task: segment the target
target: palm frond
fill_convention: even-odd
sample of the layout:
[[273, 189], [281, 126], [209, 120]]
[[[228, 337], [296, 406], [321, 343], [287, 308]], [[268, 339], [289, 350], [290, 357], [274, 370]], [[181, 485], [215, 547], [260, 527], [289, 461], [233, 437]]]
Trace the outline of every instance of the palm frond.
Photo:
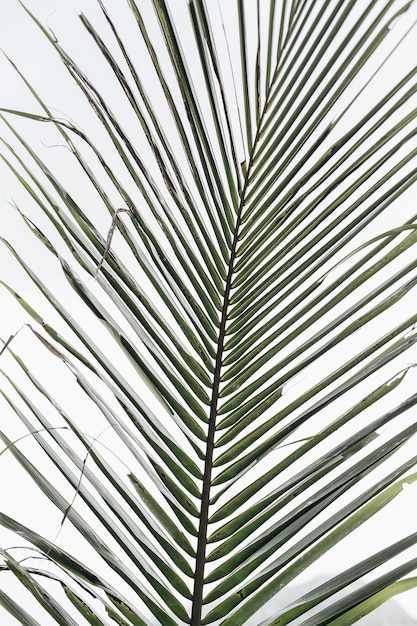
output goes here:
[[[31, 79], [10, 58], [6, 61], [33, 98], [32, 111], [13, 106], [0, 108], [4, 131], [2, 160], [25, 194], [14, 206], [22, 230], [66, 282], [68, 297], [63, 297], [18, 243], [1, 238], [10, 260], [38, 296], [21, 295], [9, 275], [2, 278], [4, 292], [18, 301], [28, 321], [2, 348], [3, 398], [8, 417], [0, 431], [4, 447], [59, 512], [61, 529], [70, 526], [101, 562], [101, 569], [59, 543], [4, 512], [0, 524], [23, 538], [29, 552], [21, 563], [13, 548], [2, 549], [2, 577], [8, 573], [26, 587], [56, 624], [184, 624], [242, 625], [301, 574], [315, 571], [316, 562], [392, 503], [415, 480], [416, 393], [408, 394], [406, 381], [413, 377], [417, 316], [415, 312], [417, 217], [405, 204], [417, 181], [416, 67], [406, 67], [395, 76], [384, 71], [412, 30], [401, 26], [417, 10], [415, 1], [375, 0], [367, 3], [239, 0], [222, 5], [198, 0], [181, 3], [129, 0], [119, 16], [105, 0], [97, 0], [96, 13], [80, 14], [78, 28], [101, 65], [96, 73], [84, 69], [81, 55], [69, 52], [27, 7], [20, 18], [32, 21], [85, 101], [88, 129], [53, 112]], [[415, 587], [417, 534], [412, 533], [363, 558], [359, 549], [354, 566], [347, 563], [325, 583], [272, 616], [264, 624], [351, 624], [393, 596]], [[51, 391], [50, 378], [32, 366], [22, 338], [33, 340], [51, 372], [60, 363], [59, 374], [82, 401], [83, 415]], [[74, 171], [70, 182], [47, 152], [35, 146], [26, 131], [31, 124], [44, 124], [70, 152]], [[0, 591], [0, 604], [23, 624], [39, 624], [9, 593]], [[10, 415], [21, 424], [24, 435], [10, 435]], [[24, 452], [28, 435], [35, 452]], [[94, 414], [97, 426], [83, 419]], [[59, 601], [50, 589], [60, 587]]]

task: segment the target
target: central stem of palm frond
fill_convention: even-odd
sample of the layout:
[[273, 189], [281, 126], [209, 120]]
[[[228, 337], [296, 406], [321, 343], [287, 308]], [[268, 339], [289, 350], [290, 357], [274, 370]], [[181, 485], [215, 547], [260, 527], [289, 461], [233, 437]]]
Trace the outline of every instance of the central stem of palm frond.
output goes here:
[[[229, 306], [239, 230], [241, 222], [241, 217], [252, 159], [251, 157], [246, 175], [240, 204], [237, 214], [234, 236], [231, 248], [228, 272], [226, 280], [219, 332], [211, 400], [203, 481], [196, 559], [196, 565], [194, 579], [194, 587], [192, 605], [191, 626], [201, 626], [203, 599], [204, 575], [206, 556], [211, 482], [216, 424], [221, 376], [221, 372], [226, 331], [227, 315]], [[257, 136], [253, 144], [256, 145]]]
[[216, 423], [224, 344], [227, 318], [236, 250], [240, 220], [241, 206], [237, 219], [234, 238], [231, 250], [228, 273], [226, 281], [219, 331], [218, 344], [213, 381], [212, 395], [209, 419], [202, 493], [197, 549], [191, 622], [191, 626], [199, 626], [201, 621], [203, 598], [204, 574], [206, 554], [211, 481]]
[[198, 535], [192, 604], [191, 626], [201, 626], [203, 601], [204, 575], [206, 556], [211, 483], [216, 425], [221, 377], [221, 373], [226, 332], [227, 317], [230, 299], [239, 232], [246, 192], [248, 185], [254, 157], [274, 80], [273, 78], [270, 87], [266, 94], [264, 106], [258, 121], [257, 128], [249, 158], [237, 214], [233, 240], [230, 250], [230, 256], [224, 294], [219, 331], [211, 400], [208, 429], [204, 472]]

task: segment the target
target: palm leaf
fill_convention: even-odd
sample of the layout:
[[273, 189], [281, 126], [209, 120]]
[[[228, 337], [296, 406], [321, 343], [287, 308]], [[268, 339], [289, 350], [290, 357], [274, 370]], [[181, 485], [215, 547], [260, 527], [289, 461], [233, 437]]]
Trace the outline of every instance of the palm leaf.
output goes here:
[[[101, 63], [102, 80], [91, 74], [27, 8], [20, 19], [32, 21], [83, 97], [92, 123], [88, 130], [55, 114], [23, 71], [6, 59], [33, 99], [33, 110], [1, 107], [4, 130], [2, 161], [18, 182], [25, 198], [15, 206], [22, 229], [66, 280], [71, 297], [63, 298], [20, 246], [2, 237], [8, 256], [38, 295], [27, 298], [6, 274], [0, 284], [19, 303], [29, 322], [5, 341], [2, 351], [3, 399], [7, 419], [0, 432], [5, 454], [12, 456], [61, 515], [61, 528], [69, 525], [100, 562], [98, 569], [80, 554], [33, 530], [28, 523], [1, 512], [0, 524], [25, 540], [26, 558], [21, 562], [12, 548], [3, 548], [3, 569], [25, 586], [55, 623], [118, 624], [242, 624], [301, 574], [314, 572], [319, 559], [378, 514], [415, 481], [416, 394], [407, 392], [417, 319], [415, 310], [417, 219], [403, 202], [417, 182], [416, 66], [390, 76], [384, 69], [412, 28], [393, 37], [415, 7], [415, 2], [254, 2], [239, 0], [221, 7], [198, 0], [175, 4], [163, 0], [141, 3], [129, 0], [120, 19], [103, 0], [97, 0], [96, 14], [81, 14], [78, 28]], [[414, 587], [416, 533], [412, 533], [363, 559], [359, 549], [354, 566], [345, 563], [327, 582], [273, 615], [264, 624], [350, 624], [398, 593]], [[27, 137], [28, 124], [46, 124], [72, 155], [75, 176], [73, 185], [57, 172], [56, 164]], [[71, 387], [98, 424], [87, 426], [70, 401], [62, 402], [24, 347], [34, 339], [41, 359]], [[8, 593], [0, 591], [0, 604], [24, 625], [40, 623]], [[20, 423], [23, 435], [10, 435], [10, 415]], [[381, 75], [387, 80], [378, 96], [371, 92]], [[30, 438], [34, 456], [23, 447]]]

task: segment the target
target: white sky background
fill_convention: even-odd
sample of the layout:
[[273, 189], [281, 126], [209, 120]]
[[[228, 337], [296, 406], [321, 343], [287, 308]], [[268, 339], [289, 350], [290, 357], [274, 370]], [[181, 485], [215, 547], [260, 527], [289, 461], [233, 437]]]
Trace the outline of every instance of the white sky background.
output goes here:
[[[3, 0], [0, 6], [0, 46], [31, 80], [48, 105], [66, 113], [87, 129], [95, 121], [77, 90], [66, 77], [56, 56], [51, 54], [50, 47], [15, 0]], [[78, 0], [77, 4], [55, 0], [30, 0], [26, 3], [41, 21], [59, 34], [60, 43], [71, 51], [75, 50], [85, 70], [94, 72], [96, 60], [80, 30], [73, 30], [74, 16], [81, 9], [89, 15], [94, 24], [94, 16], [98, 13], [95, 0]], [[364, 556], [383, 546], [387, 531], [392, 541], [416, 530], [416, 489], [413, 493], [411, 498], [406, 492], [397, 498], [378, 519], [367, 525], [367, 530], [356, 532], [351, 540], [363, 544]], [[17, 245], [19, 250], [32, 246], [28, 251], [32, 263], [43, 271], [47, 262], [39, 247], [32, 250], [33, 240], [28, 237], [26, 245], [20, 220], [8, 203], [12, 197], [18, 206], [26, 198], [5, 167], [0, 166], [1, 233]], [[37, 493], [27, 492], [22, 499], [19, 484], [24, 474], [3, 455], [0, 459], [0, 472], [3, 477], [0, 494], [2, 510], [24, 521], [28, 505], [38, 508]], [[32, 145], [42, 151], [44, 157], [55, 162], [62, 179], [71, 178], [70, 156], [64, 147], [51, 147], [57, 138], [47, 126], [21, 121], [19, 128], [24, 129], [27, 137], [31, 137]], [[0, 106], [23, 109], [34, 110], [33, 100], [8, 65], [7, 60], [0, 60], [1, 87]], [[1, 293], [0, 336], [4, 339], [18, 330], [28, 319], [19, 306]], [[7, 278], [15, 286], [22, 285], [22, 292], [29, 299], [36, 294], [23, 275], [10, 260], [10, 256], [0, 247], [0, 278]], [[52, 540], [60, 529], [61, 513], [45, 508], [45, 515], [34, 520], [35, 527]], [[411, 65], [417, 56], [415, 31], [402, 46], [390, 71], [395, 73], [406, 64]], [[341, 561], [348, 563], [351, 555], [348, 541], [345, 546], [338, 548], [320, 562], [320, 572], [334, 571]], [[70, 294], [70, 288], [63, 285], [57, 268], [51, 265], [48, 269], [51, 289], [59, 289], [56, 295], [65, 299]], [[397, 599], [417, 619], [417, 592], [411, 592]], [[417, 204], [412, 194], [406, 194], [399, 205], [411, 214], [417, 212]], [[16, 338], [16, 347], [37, 345], [26, 328]], [[33, 359], [33, 367], [47, 368], [51, 360], [39, 361], [39, 353], [28, 351], [28, 362]], [[72, 398], [77, 392], [75, 384], [65, 389], [57, 388], [56, 392], [62, 400]], [[52, 386], [57, 385], [65, 369], [55, 363], [57, 376], [48, 371]], [[412, 371], [406, 380], [412, 394], [415, 389], [416, 376]], [[0, 528], [0, 545], [15, 545], [15, 539], [3, 538], [3, 532]], [[72, 536], [67, 523], [62, 530], [61, 537]], [[413, 7], [413, 12], [406, 15], [409, 21], [417, 17], [417, 6]], [[50, 310], [45, 309], [44, 314], [58, 324]], [[409, 297], [403, 306], [413, 307], [415, 302]], [[406, 358], [417, 363], [417, 352]], [[8, 616], [5, 623], [0, 609], [2, 624], [14, 623]], [[79, 191], [88, 197], [88, 189]], [[90, 434], [97, 435], [98, 431], [93, 429]]]

